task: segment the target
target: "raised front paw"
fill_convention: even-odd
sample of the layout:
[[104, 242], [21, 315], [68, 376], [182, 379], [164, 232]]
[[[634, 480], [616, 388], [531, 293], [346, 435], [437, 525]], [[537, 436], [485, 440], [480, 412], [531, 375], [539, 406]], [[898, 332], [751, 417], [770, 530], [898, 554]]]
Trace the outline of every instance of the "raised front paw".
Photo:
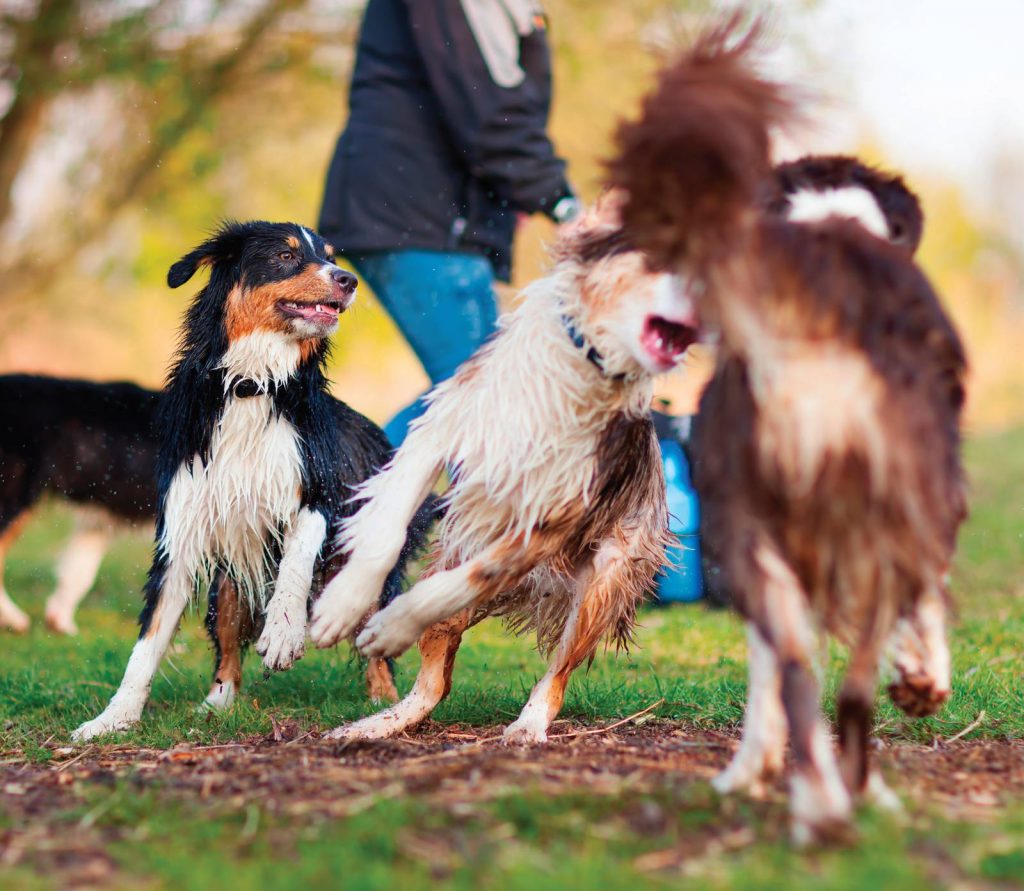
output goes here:
[[309, 634], [317, 647], [322, 648], [334, 646], [340, 641], [351, 637], [373, 603], [372, 596], [368, 601], [356, 595], [358, 590], [349, 585], [351, 574], [344, 572], [329, 584], [313, 608]]
[[408, 595], [395, 601], [385, 609], [373, 615], [357, 638], [356, 645], [364, 656], [385, 658], [397, 656], [404, 652], [417, 641], [424, 628], [414, 615], [411, 606], [412, 600]]
[[292, 616], [282, 610], [268, 610], [264, 629], [256, 645], [256, 650], [262, 658], [266, 668], [273, 671], [287, 670], [304, 654], [306, 635], [304, 616], [296, 615]]

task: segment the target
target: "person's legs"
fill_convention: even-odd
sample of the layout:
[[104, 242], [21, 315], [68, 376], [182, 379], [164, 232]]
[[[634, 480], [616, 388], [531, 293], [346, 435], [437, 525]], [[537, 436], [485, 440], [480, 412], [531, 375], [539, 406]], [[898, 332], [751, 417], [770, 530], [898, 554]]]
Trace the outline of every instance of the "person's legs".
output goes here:
[[[358, 273], [372, 289], [411, 347], [434, 385], [450, 377], [463, 361], [469, 358], [494, 330], [498, 312], [491, 261], [479, 255], [418, 250], [359, 253], [348, 257]], [[384, 428], [396, 448], [404, 440], [409, 424], [424, 411], [422, 396], [395, 416]]]

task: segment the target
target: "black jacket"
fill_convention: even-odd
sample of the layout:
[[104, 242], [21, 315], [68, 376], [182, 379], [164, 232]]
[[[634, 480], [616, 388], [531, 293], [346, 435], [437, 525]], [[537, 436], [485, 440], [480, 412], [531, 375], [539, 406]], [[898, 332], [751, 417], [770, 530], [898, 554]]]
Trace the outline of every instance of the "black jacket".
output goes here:
[[516, 212], [549, 212], [560, 199], [572, 194], [565, 177], [565, 162], [556, 155], [546, 132], [551, 90], [551, 71], [544, 19], [540, 14], [523, 16], [525, 0], [477, 0], [475, 8], [485, 18], [471, 26], [461, 0], [369, 0], [361, 29], [350, 93], [350, 115], [330, 166], [319, 224], [321, 233], [341, 254], [404, 248], [471, 251], [490, 257], [498, 277], [508, 280]]

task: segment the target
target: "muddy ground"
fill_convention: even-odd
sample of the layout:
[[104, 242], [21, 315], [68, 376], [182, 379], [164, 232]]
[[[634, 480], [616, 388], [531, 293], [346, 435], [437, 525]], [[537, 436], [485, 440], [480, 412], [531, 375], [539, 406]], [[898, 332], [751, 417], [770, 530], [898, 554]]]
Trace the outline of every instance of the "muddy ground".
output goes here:
[[[140, 793], [151, 791], [162, 801], [201, 807], [212, 815], [243, 811], [255, 804], [263, 812], [299, 822], [344, 819], [383, 798], [412, 796], [450, 810], [464, 808], [524, 789], [552, 796], [568, 793], [606, 796], [708, 780], [725, 765], [738, 740], [734, 734], [683, 729], [667, 721], [653, 720], [645, 724], [596, 730], [561, 723], [547, 746], [513, 750], [500, 744], [500, 728], [429, 725], [414, 736], [386, 742], [345, 745], [324, 741], [294, 725], [276, 725], [271, 735], [228, 744], [158, 750], [116, 745], [53, 749], [53, 759], [45, 764], [26, 760], [17, 752], [2, 753], [0, 769], [0, 867], [22, 865], [72, 885], [98, 885], [117, 871], [105, 849], [119, 831], [81, 813], [83, 801], [96, 802], [104, 788], [125, 780]], [[1024, 798], [1024, 741], [936, 741], [933, 745], [876, 744], [885, 775], [913, 809], [938, 809], [950, 818], [984, 822], [1009, 802]], [[640, 809], [626, 816], [627, 821], [658, 820], [657, 811]], [[768, 791], [768, 803], [783, 801], [782, 785]], [[723, 839], [737, 830], [724, 821]]]

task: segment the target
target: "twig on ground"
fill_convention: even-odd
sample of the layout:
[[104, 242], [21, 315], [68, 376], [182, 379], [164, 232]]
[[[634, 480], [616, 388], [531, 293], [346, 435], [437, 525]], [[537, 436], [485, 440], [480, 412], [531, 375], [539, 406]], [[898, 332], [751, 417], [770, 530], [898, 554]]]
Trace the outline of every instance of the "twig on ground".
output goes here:
[[95, 746], [91, 745], [86, 747], [83, 751], [73, 758], [59, 765], [55, 768], [56, 772], [61, 772], [71, 765], [79, 761], [96, 748]]
[[979, 713], [975, 720], [962, 730], [952, 737], [944, 741], [947, 745], [957, 741], [965, 736], [982, 724], [986, 716], [986, 712], [983, 708]]
[[548, 739], [552, 739], [585, 736], [608, 732], [632, 721], [650, 712], [664, 704], [666, 699], [662, 698], [644, 709], [605, 727], [579, 731], [573, 731], [566, 733], [553, 735]]

